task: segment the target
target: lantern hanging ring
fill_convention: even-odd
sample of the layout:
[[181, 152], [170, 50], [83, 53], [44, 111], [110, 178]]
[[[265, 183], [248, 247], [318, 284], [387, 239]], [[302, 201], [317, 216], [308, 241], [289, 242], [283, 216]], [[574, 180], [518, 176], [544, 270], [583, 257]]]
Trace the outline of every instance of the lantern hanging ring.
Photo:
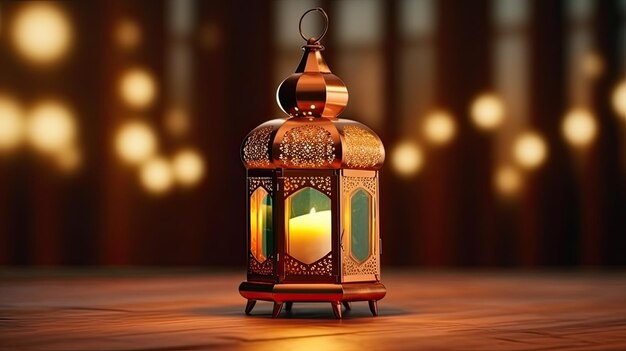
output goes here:
[[[310, 9], [304, 13], [301, 17], [299, 21], [299, 32], [302, 38], [309, 44], [314, 44], [319, 42], [326, 34], [328, 29], [329, 23], [329, 19], [327, 14], [322, 8], [318, 7]], [[317, 38], [314, 37], [308, 38], [303, 34], [302, 27], [302, 22], [305, 16], [310, 13], [315, 11], [319, 12], [324, 18], [325, 22], [323, 31], [319, 37]]]

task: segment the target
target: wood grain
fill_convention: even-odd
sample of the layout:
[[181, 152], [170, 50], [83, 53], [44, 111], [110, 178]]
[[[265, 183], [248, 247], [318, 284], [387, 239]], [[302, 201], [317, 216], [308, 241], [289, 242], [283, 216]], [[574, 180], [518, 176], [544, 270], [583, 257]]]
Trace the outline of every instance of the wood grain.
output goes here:
[[388, 296], [379, 303], [380, 317], [371, 317], [366, 303], [353, 303], [351, 311], [344, 311], [344, 320], [334, 320], [329, 304], [294, 304], [292, 312], [282, 312], [280, 319], [271, 319], [271, 303], [258, 302], [251, 316], [244, 316], [245, 300], [238, 295], [237, 287], [244, 276], [244, 272], [101, 270], [59, 271], [0, 270], [0, 350], [270, 350], [439, 350], [456, 349], [503, 350], [626, 350], [626, 272], [534, 272], [500, 271], [429, 272], [397, 271], [385, 274], [382, 281], [388, 286]]

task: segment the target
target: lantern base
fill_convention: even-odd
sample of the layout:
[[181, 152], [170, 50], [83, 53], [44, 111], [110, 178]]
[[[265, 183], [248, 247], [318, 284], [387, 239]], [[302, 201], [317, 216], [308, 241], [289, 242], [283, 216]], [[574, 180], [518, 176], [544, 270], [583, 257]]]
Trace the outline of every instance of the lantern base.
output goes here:
[[286, 311], [290, 311], [294, 302], [326, 302], [331, 303], [335, 317], [341, 320], [342, 316], [342, 303], [349, 311], [351, 308], [350, 302], [357, 301], [368, 301], [370, 310], [374, 316], [378, 316], [377, 301], [385, 297], [386, 291], [385, 286], [379, 282], [355, 283], [323, 284], [311, 283], [301, 284], [293, 284], [258, 282], [250, 282], [246, 281], [241, 283], [239, 290], [240, 294], [248, 300], [245, 312], [248, 316], [254, 307], [257, 300], [268, 301], [274, 302], [272, 317], [276, 318], [280, 313], [284, 303]]

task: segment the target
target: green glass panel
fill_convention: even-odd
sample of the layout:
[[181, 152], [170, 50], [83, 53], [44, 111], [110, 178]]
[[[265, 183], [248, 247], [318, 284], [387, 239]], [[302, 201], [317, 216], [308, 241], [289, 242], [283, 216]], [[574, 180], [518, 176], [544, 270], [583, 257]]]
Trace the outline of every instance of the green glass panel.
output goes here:
[[273, 249], [273, 225], [272, 198], [268, 193], [263, 199], [262, 203], [265, 210], [264, 215], [265, 219], [263, 228], [262, 229], [263, 233], [262, 248], [262, 252], [264, 257], [268, 257], [272, 253]]
[[312, 209], [316, 212], [331, 210], [331, 202], [329, 197], [321, 192], [313, 188], [307, 187], [297, 192], [291, 196], [290, 210], [290, 214], [289, 218], [293, 218], [299, 216], [306, 215], [310, 213]]
[[352, 256], [360, 262], [366, 261], [370, 254], [370, 204], [371, 198], [369, 194], [362, 189], [358, 189], [352, 196], [351, 201], [351, 220], [350, 224], [351, 232], [351, 250]]

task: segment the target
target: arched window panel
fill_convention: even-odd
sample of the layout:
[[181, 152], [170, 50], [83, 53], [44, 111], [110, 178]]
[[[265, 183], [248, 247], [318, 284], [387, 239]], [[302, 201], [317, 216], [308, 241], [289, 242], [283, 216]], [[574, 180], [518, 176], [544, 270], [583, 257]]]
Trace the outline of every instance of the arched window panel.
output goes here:
[[370, 257], [373, 252], [373, 200], [372, 195], [362, 188], [358, 188], [350, 197], [350, 251], [351, 255], [358, 263], [362, 263]]
[[273, 225], [273, 201], [271, 196], [264, 188], [259, 187], [250, 195], [250, 250], [255, 259], [261, 263], [265, 261], [272, 253], [274, 244]]

